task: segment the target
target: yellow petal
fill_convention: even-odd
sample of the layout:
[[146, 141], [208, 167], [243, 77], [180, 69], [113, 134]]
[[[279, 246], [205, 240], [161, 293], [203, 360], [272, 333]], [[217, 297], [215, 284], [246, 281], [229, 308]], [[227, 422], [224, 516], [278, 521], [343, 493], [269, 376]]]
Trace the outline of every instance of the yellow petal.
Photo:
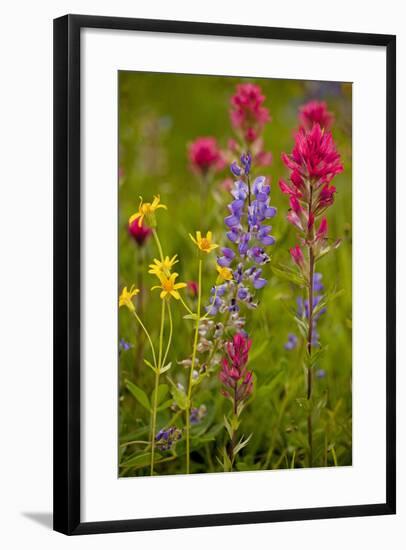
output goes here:
[[189, 233], [189, 235], [191, 239], [194, 243], [194, 244], [198, 245], [198, 244], [196, 240], [192, 235], [192, 234]]
[[172, 295], [175, 299], [179, 300], [180, 299], [180, 295], [176, 290], [172, 290], [171, 292], [170, 290], [170, 295]]
[[176, 290], [177, 289], [184, 288], [188, 285], [185, 283], [179, 283], [175, 284], [173, 288]]
[[201, 233], [200, 231], [196, 231], [197, 244], [198, 242], [199, 244], [202, 239], [201, 237]]
[[129, 218], [129, 222], [128, 223], [130, 224], [135, 220], [141, 216], [142, 215], [138, 212], [136, 213], [135, 213]]
[[167, 291], [163, 290], [162, 291], [160, 294], [160, 298], [163, 299], [166, 297], [167, 293]]
[[212, 239], [212, 232], [210, 231], [208, 231], [206, 237], [206, 238], [209, 242], [210, 243]]

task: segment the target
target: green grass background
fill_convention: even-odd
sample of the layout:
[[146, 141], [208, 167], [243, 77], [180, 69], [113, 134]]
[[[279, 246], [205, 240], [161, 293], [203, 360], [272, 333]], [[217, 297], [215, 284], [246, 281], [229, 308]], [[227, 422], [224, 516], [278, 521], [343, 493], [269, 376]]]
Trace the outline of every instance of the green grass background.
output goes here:
[[[256, 175], [262, 174], [271, 178], [271, 202], [279, 211], [272, 223], [276, 243], [272, 248], [272, 264], [290, 264], [288, 250], [295, 242], [295, 229], [285, 221], [289, 201], [280, 191], [277, 182], [288, 174], [280, 158], [281, 152], [291, 152], [298, 106], [311, 99], [324, 99], [337, 118], [332, 131], [346, 169], [333, 182], [337, 188], [336, 201], [327, 213], [330, 237], [343, 239], [342, 245], [318, 264], [326, 289], [343, 289], [343, 294], [329, 304], [318, 325], [321, 343], [328, 346], [317, 367], [325, 371], [325, 377], [315, 381], [315, 395], [320, 405], [314, 421], [314, 466], [350, 465], [352, 461], [352, 396], [351, 383], [352, 361], [352, 258], [351, 225], [352, 220], [351, 163], [351, 85], [335, 83], [127, 72], [119, 72], [119, 153], [121, 174], [119, 192], [119, 290], [134, 283], [144, 287], [142, 317], [156, 342], [158, 337], [160, 310], [159, 291], [149, 292], [155, 281], [147, 272], [147, 264], [158, 256], [152, 238], [141, 251], [128, 235], [127, 224], [129, 216], [137, 210], [141, 194], [147, 202], [158, 192], [169, 211], [158, 210], [158, 229], [165, 254], [179, 254], [180, 262], [175, 267], [182, 281], [197, 280], [196, 251], [187, 234], [197, 229], [213, 231], [216, 242], [225, 243], [224, 219], [229, 195], [221, 187], [221, 182], [231, 175], [227, 169], [215, 177], [207, 206], [203, 213], [199, 181], [188, 166], [187, 144], [199, 136], [215, 136], [223, 149], [233, 134], [229, 119], [229, 102], [237, 84], [245, 80], [261, 85], [272, 119], [264, 134], [266, 150], [271, 150], [274, 158], [271, 167], [253, 169]], [[269, 263], [263, 271], [270, 282], [260, 294], [260, 308], [246, 313], [246, 328], [253, 340], [251, 365], [256, 377], [254, 395], [244, 412], [240, 433], [253, 436], [236, 463], [239, 470], [272, 469], [306, 466], [306, 416], [300, 401], [305, 395], [305, 380], [301, 359], [302, 347], [288, 353], [284, 347], [289, 331], [298, 333], [290, 310], [295, 307], [298, 289], [273, 275]], [[139, 332], [134, 319], [126, 308], [119, 310], [119, 336], [135, 346], [120, 356], [119, 434], [120, 476], [144, 475], [150, 473], [140, 457], [144, 453], [142, 445], [128, 442], [149, 439], [149, 414], [125, 388], [125, 379], [132, 380], [150, 396], [153, 388], [153, 372], [139, 360]], [[192, 473], [222, 471], [216, 459], [225, 440], [222, 419], [230, 404], [219, 393], [220, 384], [216, 376], [199, 388], [194, 405], [205, 404], [209, 412], [200, 426], [193, 428]], [[192, 323], [181, 318], [184, 313], [179, 303], [173, 303], [174, 323], [174, 342], [169, 357], [173, 364], [170, 375], [173, 380], [185, 384], [187, 371], [176, 362], [190, 356], [192, 347]], [[161, 453], [167, 460], [155, 468], [158, 474], [184, 473], [184, 442], [180, 440], [174, 452]], [[215, 278], [215, 253], [207, 257], [204, 267], [203, 288], [204, 304]], [[168, 423], [173, 413], [168, 409], [158, 414], [158, 429]]]

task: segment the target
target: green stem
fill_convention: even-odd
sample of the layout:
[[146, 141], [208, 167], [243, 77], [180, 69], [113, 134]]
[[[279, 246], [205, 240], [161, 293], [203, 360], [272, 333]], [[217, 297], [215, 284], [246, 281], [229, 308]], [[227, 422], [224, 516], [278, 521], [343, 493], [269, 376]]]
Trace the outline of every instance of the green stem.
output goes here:
[[162, 366], [166, 366], [165, 365], [169, 351], [171, 344], [173, 332], [173, 326], [172, 315], [170, 306], [170, 302], [168, 299], [167, 304], [169, 320], [169, 333], [167, 345], [165, 353], [162, 362]]
[[164, 258], [163, 251], [159, 238], [157, 232], [155, 228], [152, 228], [152, 230], [153, 236], [157, 246], [159, 253], [161, 262], [163, 262]]
[[[312, 350], [313, 328], [313, 285], [315, 261], [313, 248], [312, 244], [309, 244], [309, 271], [308, 294], [308, 307], [309, 311], [308, 316], [307, 351], [310, 360], [307, 369], [307, 400], [310, 401], [312, 397], [312, 375], [311, 358]], [[312, 467], [313, 463], [313, 438], [312, 415], [312, 408], [310, 407], [307, 418], [308, 445], [309, 449], [309, 467]], [[312, 202], [313, 188], [311, 183], [310, 186], [309, 209], [309, 220], [312, 213]], [[314, 237], [314, 227], [309, 232], [309, 240], [312, 241]]]
[[187, 404], [185, 412], [186, 416], [186, 473], [190, 474], [190, 417], [191, 401], [192, 387], [193, 373], [195, 362], [197, 349], [201, 304], [201, 290], [202, 268], [202, 259], [199, 257], [198, 278], [198, 295], [197, 316], [195, 328], [194, 341], [193, 346], [192, 359], [189, 376], [187, 399]]
[[151, 347], [152, 354], [153, 356], [154, 366], [157, 367], [157, 364], [155, 351], [153, 343], [148, 331], [147, 330], [143, 323], [138, 315], [134, 309], [132, 312], [138, 322], [142, 328], [148, 340]]
[[193, 315], [193, 311], [188, 307], [181, 295], [180, 296], [180, 300], [182, 304], [188, 312], [189, 314]]
[[151, 460], [150, 475], [152, 476], [154, 473], [154, 466], [155, 444], [156, 421], [157, 409], [158, 391], [160, 374], [160, 370], [162, 366], [163, 335], [164, 331], [165, 313], [165, 302], [166, 301], [162, 300], [161, 317], [161, 321], [159, 343], [159, 352], [158, 367], [155, 375], [155, 379], [154, 396], [152, 413], [151, 426]]

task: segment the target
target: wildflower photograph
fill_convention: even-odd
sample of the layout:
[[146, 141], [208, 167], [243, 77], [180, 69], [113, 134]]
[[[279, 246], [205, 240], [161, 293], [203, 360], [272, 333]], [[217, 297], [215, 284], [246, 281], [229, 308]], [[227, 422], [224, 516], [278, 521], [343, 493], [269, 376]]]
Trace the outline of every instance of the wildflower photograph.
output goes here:
[[118, 477], [340, 467], [352, 465], [352, 83], [118, 71], [119, 164], [118, 169], [118, 403]]

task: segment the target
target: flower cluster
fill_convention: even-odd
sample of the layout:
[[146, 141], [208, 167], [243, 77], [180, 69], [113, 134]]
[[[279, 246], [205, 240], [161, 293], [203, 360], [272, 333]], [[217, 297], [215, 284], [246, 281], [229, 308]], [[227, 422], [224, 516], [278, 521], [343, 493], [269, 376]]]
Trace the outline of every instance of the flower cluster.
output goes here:
[[234, 162], [231, 166], [231, 172], [237, 179], [231, 192], [233, 199], [228, 206], [229, 214], [224, 221], [227, 228], [226, 235], [232, 246], [221, 248], [221, 254], [217, 260], [220, 283], [213, 288], [210, 303], [207, 309], [210, 315], [226, 311], [235, 312], [239, 311], [241, 301], [251, 308], [257, 305], [254, 299], [255, 291], [264, 287], [267, 281], [262, 275], [262, 266], [271, 260], [265, 248], [274, 244], [275, 240], [271, 233], [272, 227], [266, 222], [275, 216], [277, 210], [270, 205], [270, 186], [265, 177], [261, 176], [256, 178], [251, 186], [250, 182], [251, 160], [251, 154], [241, 155], [241, 166]]
[[222, 394], [233, 402], [233, 409], [237, 415], [239, 404], [243, 404], [251, 394], [253, 389], [253, 377], [252, 372], [247, 369], [248, 356], [252, 341], [241, 333], [236, 333], [231, 341], [226, 342], [225, 346], [226, 354], [222, 359], [219, 377], [223, 385]]
[[155, 442], [156, 440], [156, 446], [159, 450], [163, 451], [170, 450], [177, 441], [181, 439], [182, 435], [182, 431], [178, 428], [174, 427], [171, 427], [167, 429], [161, 429], [156, 435]]
[[259, 86], [249, 83], [237, 85], [236, 93], [231, 97], [231, 106], [230, 115], [233, 127], [241, 131], [245, 141], [252, 142], [256, 140], [262, 131], [265, 124], [270, 121], [269, 110], [263, 106], [265, 98]]
[[[329, 184], [334, 176], [342, 172], [343, 167], [331, 133], [321, 129], [317, 122], [308, 132], [301, 127], [295, 136], [295, 145], [290, 155], [282, 154], [282, 160], [291, 171], [291, 186], [283, 180], [279, 182], [282, 193], [289, 195], [290, 209], [286, 219], [297, 228], [302, 239], [302, 245], [310, 246], [315, 260], [329, 251], [333, 246], [326, 246], [328, 226], [326, 218], [322, 216], [327, 208], [333, 204], [336, 187]], [[290, 251], [293, 262], [299, 267], [304, 275], [309, 271], [309, 261], [305, 259], [301, 247], [297, 244]], [[336, 242], [333, 247], [338, 246]]]
[[264, 144], [263, 135], [266, 124], [271, 121], [269, 111], [264, 105], [265, 97], [262, 92], [261, 88], [257, 85], [246, 83], [237, 85], [236, 92], [231, 99], [230, 119], [238, 140], [230, 139], [228, 143], [228, 149], [232, 158], [238, 157], [243, 151], [249, 150], [257, 166], [269, 166], [272, 162], [272, 154], [268, 151], [264, 151]]
[[328, 111], [326, 102], [314, 100], [302, 105], [299, 109], [299, 121], [301, 126], [307, 131], [311, 130], [314, 124], [318, 124], [322, 129], [329, 130], [334, 122], [334, 115]]
[[211, 137], [199, 137], [188, 146], [188, 156], [191, 169], [196, 173], [202, 175], [206, 175], [210, 170], [215, 171], [219, 171], [223, 169], [225, 165], [223, 154], [219, 147], [215, 138]]
[[297, 198], [301, 198], [306, 192], [304, 182], [309, 179], [317, 188], [329, 184], [333, 177], [343, 171], [343, 167], [332, 136], [331, 132], [323, 130], [317, 122], [310, 130], [300, 128], [295, 137], [295, 145], [290, 155], [283, 154], [282, 159], [285, 164], [291, 171], [291, 179], [293, 186], [289, 191], [281, 189]]

